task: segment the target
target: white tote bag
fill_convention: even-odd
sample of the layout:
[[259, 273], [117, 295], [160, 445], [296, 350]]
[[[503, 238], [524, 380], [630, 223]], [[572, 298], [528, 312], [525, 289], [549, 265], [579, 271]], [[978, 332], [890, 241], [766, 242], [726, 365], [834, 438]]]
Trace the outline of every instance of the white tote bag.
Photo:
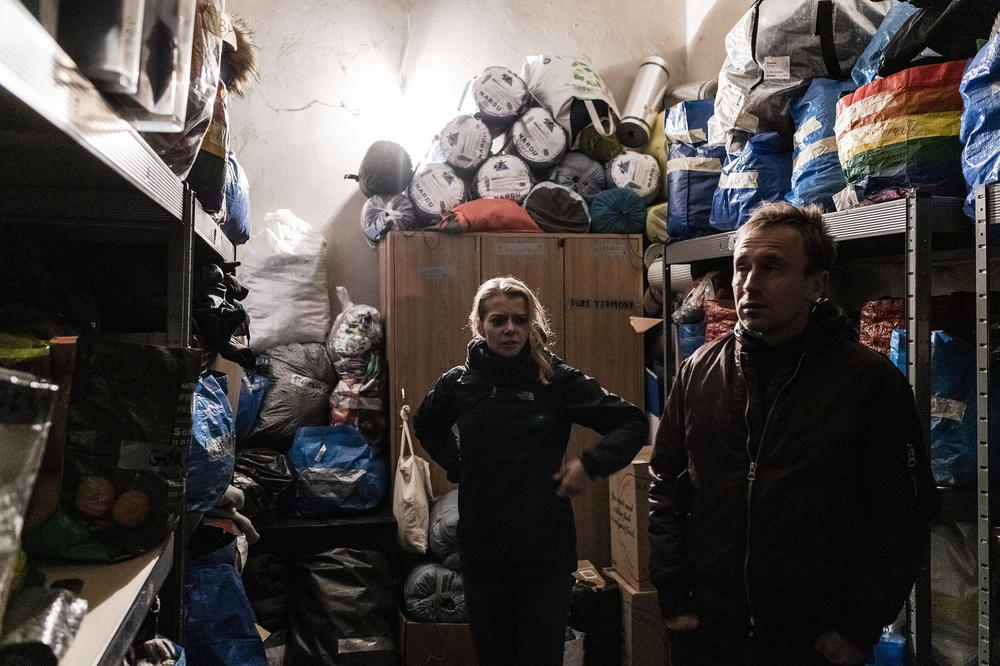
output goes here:
[[[551, 113], [556, 122], [566, 129], [573, 146], [582, 127], [573, 125], [571, 117], [574, 104], [581, 104], [585, 107], [588, 118], [600, 135], [608, 136], [615, 135], [615, 124], [620, 115], [610, 90], [590, 64], [588, 58], [581, 56], [571, 57], [538, 55], [525, 57], [522, 68], [522, 76], [535, 99]], [[604, 102], [600, 106], [594, 102]]]
[[429, 502], [433, 495], [428, 461], [414, 454], [409, 421], [410, 406], [404, 405], [400, 411], [402, 422], [402, 434], [400, 451], [396, 467], [393, 494], [393, 512], [397, 522], [397, 539], [401, 548], [406, 551], [421, 554], [426, 553], [428, 546]]

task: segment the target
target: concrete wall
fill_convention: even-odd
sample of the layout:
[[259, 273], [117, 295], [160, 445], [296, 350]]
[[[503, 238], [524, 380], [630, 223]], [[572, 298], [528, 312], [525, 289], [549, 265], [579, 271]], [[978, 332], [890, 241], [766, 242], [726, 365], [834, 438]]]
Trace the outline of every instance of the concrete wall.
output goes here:
[[749, 3], [706, 0], [663, 0], [657, 4], [642, 0], [494, 0], [486, 3], [461, 0], [331, 0], [295, 3], [269, 0], [229, 0], [227, 10], [244, 18], [254, 32], [259, 49], [260, 82], [245, 98], [230, 98], [231, 145], [249, 177], [255, 229], [261, 229], [265, 213], [285, 207], [322, 231], [328, 243], [328, 265], [334, 313], [339, 312], [332, 286], [346, 285], [355, 302], [378, 304], [377, 250], [369, 246], [360, 228], [360, 212], [364, 199], [354, 180], [344, 180], [344, 174], [355, 173], [368, 146], [378, 139], [394, 140], [406, 147], [415, 163], [424, 155], [434, 135], [456, 115], [465, 84], [489, 65], [502, 65], [519, 72], [525, 55], [586, 55], [613, 92], [619, 107], [624, 107], [637, 67], [644, 57], [657, 54], [668, 62], [672, 84], [715, 78], [724, 59], [723, 36]]

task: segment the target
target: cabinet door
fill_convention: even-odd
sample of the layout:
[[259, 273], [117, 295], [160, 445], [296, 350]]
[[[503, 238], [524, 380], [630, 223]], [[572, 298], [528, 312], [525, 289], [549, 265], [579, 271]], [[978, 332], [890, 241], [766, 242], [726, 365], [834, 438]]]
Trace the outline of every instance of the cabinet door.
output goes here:
[[480, 237], [482, 270], [481, 277], [483, 281], [497, 276], [511, 275], [525, 282], [536, 294], [548, 312], [555, 336], [549, 345], [550, 350], [562, 357], [563, 351], [563, 330], [562, 303], [563, 299], [561, 238], [531, 234], [521, 236], [485, 234]]
[[[402, 405], [401, 390], [405, 390], [407, 403], [414, 411], [442, 373], [465, 361], [467, 344], [472, 335], [468, 327], [468, 316], [475, 291], [479, 284], [480, 266], [476, 237], [469, 235], [450, 235], [433, 232], [406, 234], [391, 232], [380, 246], [379, 256], [383, 310], [386, 320], [386, 347], [390, 381], [390, 429], [392, 433], [391, 465], [394, 471], [400, 443], [399, 411]], [[447, 481], [444, 470], [432, 462], [431, 471], [435, 493], [443, 493], [454, 486]], [[416, 441], [416, 454], [431, 460]]]
[[[570, 365], [597, 379], [603, 387], [642, 407], [643, 337], [631, 328], [629, 316], [642, 316], [643, 269], [640, 236], [595, 235], [566, 238], [564, 245], [564, 292], [565, 360]], [[609, 493], [607, 480], [603, 479], [590, 485], [587, 491], [573, 500], [577, 531], [578, 557], [603, 567], [611, 565]], [[601, 437], [591, 430], [575, 426], [566, 456], [575, 457], [597, 442]]]

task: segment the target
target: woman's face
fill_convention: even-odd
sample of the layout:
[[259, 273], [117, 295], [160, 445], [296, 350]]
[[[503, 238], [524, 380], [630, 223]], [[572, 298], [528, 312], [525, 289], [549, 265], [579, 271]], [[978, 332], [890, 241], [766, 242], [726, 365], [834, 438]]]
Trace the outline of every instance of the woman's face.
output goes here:
[[476, 330], [485, 340], [490, 350], [503, 357], [513, 357], [518, 355], [527, 343], [530, 330], [530, 321], [526, 299], [520, 295], [512, 297], [505, 294], [497, 294], [482, 301], [480, 305], [481, 316]]

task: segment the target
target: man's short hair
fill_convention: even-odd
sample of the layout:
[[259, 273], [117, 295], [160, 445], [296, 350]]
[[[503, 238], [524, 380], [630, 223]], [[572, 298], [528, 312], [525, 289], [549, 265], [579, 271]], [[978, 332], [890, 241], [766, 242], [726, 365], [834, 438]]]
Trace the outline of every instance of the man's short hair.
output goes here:
[[736, 231], [736, 242], [740, 241], [746, 233], [755, 230], [764, 230], [780, 226], [788, 226], [798, 231], [802, 238], [807, 262], [806, 269], [807, 274], [831, 269], [837, 254], [836, 242], [830, 234], [822, 217], [823, 213], [822, 208], [814, 204], [797, 207], [783, 201], [762, 202], [753, 212], [748, 220]]

